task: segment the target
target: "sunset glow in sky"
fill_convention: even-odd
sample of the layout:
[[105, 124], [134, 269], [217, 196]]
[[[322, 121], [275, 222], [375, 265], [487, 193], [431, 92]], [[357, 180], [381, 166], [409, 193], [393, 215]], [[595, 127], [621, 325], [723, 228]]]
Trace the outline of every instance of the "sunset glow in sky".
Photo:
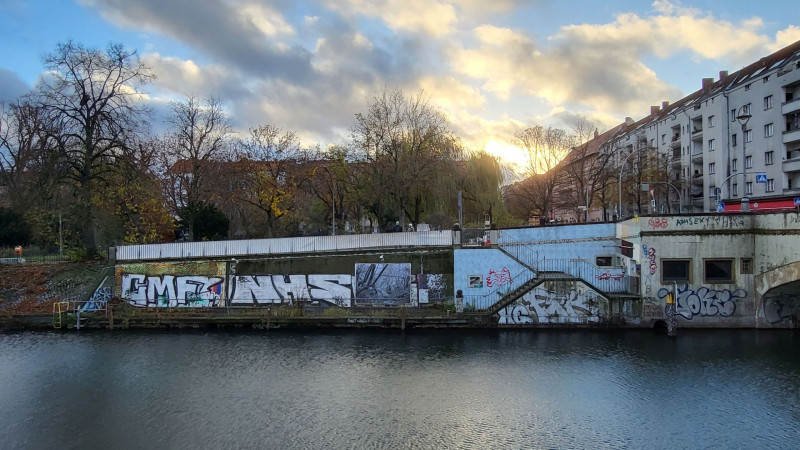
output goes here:
[[238, 130], [267, 122], [298, 133], [306, 145], [344, 143], [356, 113], [362, 111], [379, 89], [399, 87], [410, 93], [425, 92], [449, 117], [455, 130], [470, 148], [483, 149], [521, 163], [512, 141], [516, 130], [537, 124], [567, 127], [581, 116], [603, 131], [630, 116], [637, 119], [649, 114], [649, 106], [676, 100], [700, 87], [701, 77], [717, 77], [720, 70], [734, 71], [800, 38], [796, 0], [747, 1], [657, 1], [453, 0], [135, 0], [0, 0], [0, 101], [13, 99], [31, 87], [42, 72], [41, 55], [53, 51], [57, 43], [68, 39], [97, 48], [116, 41], [136, 50], [159, 77], [146, 91], [157, 113], [170, 101], [189, 94], [222, 98]]

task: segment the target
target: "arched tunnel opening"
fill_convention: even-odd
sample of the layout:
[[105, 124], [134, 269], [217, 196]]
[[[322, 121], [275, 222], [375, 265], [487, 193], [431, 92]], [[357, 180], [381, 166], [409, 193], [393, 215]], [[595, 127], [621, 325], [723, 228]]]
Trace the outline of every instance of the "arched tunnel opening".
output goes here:
[[760, 313], [771, 326], [798, 328], [798, 317], [800, 317], [800, 280], [797, 280], [777, 286], [769, 290], [762, 296]]

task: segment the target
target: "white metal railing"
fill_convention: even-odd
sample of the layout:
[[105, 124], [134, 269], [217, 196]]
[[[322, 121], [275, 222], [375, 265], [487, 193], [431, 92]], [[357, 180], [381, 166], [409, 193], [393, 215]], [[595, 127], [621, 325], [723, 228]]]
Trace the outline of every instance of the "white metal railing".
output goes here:
[[413, 247], [450, 247], [459, 240], [458, 232], [442, 231], [344, 235], [265, 239], [198, 242], [187, 242], [160, 244], [147, 244], [120, 246], [116, 247], [116, 261], [124, 261], [205, 258], [243, 257], [254, 255], [263, 255], [330, 252], [366, 249], [389, 249]]

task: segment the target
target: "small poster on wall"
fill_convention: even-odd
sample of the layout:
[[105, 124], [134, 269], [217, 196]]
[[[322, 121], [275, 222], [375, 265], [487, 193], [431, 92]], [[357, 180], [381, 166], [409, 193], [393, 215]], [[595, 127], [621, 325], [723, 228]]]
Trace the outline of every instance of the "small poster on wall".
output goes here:
[[468, 275], [468, 287], [471, 288], [483, 288], [483, 279], [482, 275]]

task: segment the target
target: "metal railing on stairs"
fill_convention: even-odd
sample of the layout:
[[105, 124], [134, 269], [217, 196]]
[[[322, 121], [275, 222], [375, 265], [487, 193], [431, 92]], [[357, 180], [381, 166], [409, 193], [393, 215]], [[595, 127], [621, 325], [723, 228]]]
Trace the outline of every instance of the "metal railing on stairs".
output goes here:
[[536, 278], [536, 274], [530, 270], [526, 269], [516, 274], [511, 276], [509, 282], [498, 287], [486, 294], [480, 295], [464, 295], [464, 305], [465, 311], [473, 311], [477, 312], [486, 311], [508, 295], [527, 284]]
[[498, 248], [535, 272], [563, 273], [581, 280], [600, 292], [608, 294], [627, 294], [638, 293], [637, 286], [632, 286], [631, 277], [621, 268], [601, 268], [584, 259], [573, 258], [569, 259], [549, 259], [544, 257], [540, 258], [539, 253], [532, 247], [536, 243], [522, 243], [504, 233], [498, 238]]

